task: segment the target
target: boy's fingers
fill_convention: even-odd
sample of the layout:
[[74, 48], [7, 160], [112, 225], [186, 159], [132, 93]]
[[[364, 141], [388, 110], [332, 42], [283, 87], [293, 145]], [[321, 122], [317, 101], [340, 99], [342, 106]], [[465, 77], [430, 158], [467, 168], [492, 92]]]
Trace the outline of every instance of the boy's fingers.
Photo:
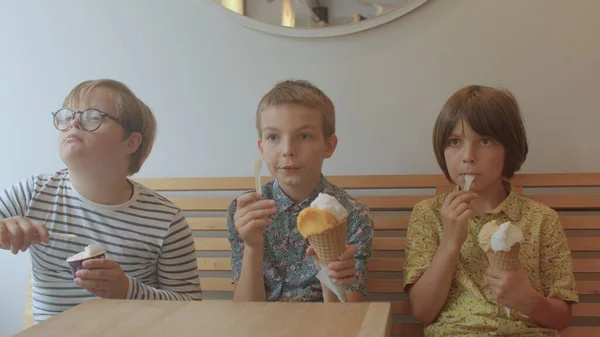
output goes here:
[[238, 209], [243, 208], [249, 204], [250, 204], [255, 201], [261, 200], [262, 198], [259, 193], [253, 192], [249, 192], [251, 193], [247, 193], [240, 195], [237, 199], [237, 207]]

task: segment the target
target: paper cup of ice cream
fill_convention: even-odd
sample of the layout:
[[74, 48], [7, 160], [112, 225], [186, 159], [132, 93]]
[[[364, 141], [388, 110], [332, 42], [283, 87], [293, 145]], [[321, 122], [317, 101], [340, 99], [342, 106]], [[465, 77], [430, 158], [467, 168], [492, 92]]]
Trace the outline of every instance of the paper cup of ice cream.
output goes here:
[[85, 246], [85, 250], [70, 257], [66, 260], [70, 267], [73, 275], [73, 277], [77, 277], [75, 275], [78, 270], [83, 269], [83, 262], [87, 260], [94, 259], [98, 259], [105, 258], [106, 253], [104, 247], [97, 245], [90, 245], [86, 247]]

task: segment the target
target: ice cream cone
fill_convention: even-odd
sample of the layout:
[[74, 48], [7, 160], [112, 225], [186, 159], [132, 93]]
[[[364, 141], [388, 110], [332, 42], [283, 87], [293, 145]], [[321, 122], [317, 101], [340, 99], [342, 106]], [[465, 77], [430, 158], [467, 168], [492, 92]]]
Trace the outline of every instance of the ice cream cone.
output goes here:
[[336, 226], [318, 234], [313, 234], [308, 237], [310, 244], [315, 250], [319, 263], [327, 265], [332, 261], [338, 260], [339, 256], [343, 253], [347, 245], [347, 218]]
[[502, 251], [494, 252], [490, 250], [487, 254], [490, 266], [493, 269], [505, 271], [512, 271], [518, 269], [519, 261], [520, 243], [515, 243], [508, 252]]

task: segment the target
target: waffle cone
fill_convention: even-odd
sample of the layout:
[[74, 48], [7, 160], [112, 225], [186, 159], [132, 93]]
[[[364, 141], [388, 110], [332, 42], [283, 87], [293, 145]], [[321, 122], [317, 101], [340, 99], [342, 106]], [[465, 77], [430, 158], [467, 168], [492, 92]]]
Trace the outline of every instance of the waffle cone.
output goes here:
[[327, 265], [332, 261], [338, 260], [339, 256], [343, 253], [347, 245], [347, 220], [345, 220], [338, 225], [319, 234], [310, 235], [308, 238], [310, 244], [315, 250], [317, 256], [320, 263]]
[[491, 251], [487, 253], [488, 258], [490, 266], [493, 269], [505, 271], [512, 271], [517, 269], [519, 264], [519, 258], [520, 244], [518, 243], [513, 245], [510, 251], [507, 252], [503, 251], [495, 252]]

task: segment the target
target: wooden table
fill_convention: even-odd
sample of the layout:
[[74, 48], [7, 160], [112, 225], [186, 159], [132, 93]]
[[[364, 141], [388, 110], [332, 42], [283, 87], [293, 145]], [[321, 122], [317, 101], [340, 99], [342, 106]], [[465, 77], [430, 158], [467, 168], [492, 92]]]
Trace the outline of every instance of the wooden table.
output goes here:
[[382, 337], [390, 335], [391, 325], [391, 303], [283, 303], [235, 302], [222, 300], [189, 302], [167, 301], [101, 300], [91, 300], [68, 310], [44, 322], [31, 327], [16, 335], [16, 337], [111, 336], [173, 337], [180, 336], [240, 337], [247, 336], [255, 337], [262, 336], [295, 337], [301, 336], [346, 337], [357, 336]]

